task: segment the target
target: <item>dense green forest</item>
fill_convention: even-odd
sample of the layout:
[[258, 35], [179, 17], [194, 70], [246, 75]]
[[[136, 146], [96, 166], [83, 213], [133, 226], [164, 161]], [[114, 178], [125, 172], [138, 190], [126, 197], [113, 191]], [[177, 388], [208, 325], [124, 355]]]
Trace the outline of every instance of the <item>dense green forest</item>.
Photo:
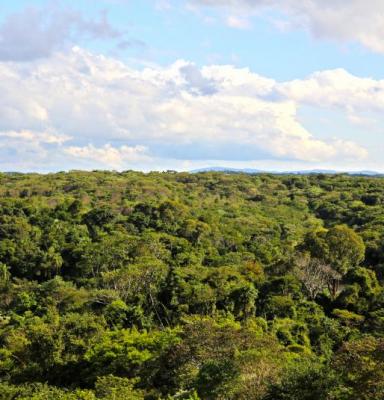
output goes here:
[[78, 172], [45, 175], [9, 173], [0, 176], [0, 399], [121, 399], [187, 399], [312, 400], [384, 399], [384, 179], [376, 177], [353, 177], [345, 175], [293, 175], [201, 173]]

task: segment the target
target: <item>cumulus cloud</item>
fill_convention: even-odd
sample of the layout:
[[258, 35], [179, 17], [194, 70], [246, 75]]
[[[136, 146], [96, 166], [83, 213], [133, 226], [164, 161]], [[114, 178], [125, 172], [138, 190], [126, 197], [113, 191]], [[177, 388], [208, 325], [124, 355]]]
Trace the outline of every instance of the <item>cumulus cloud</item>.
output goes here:
[[62, 135], [49, 132], [35, 132], [27, 130], [22, 130], [20, 131], [12, 131], [0, 132], [0, 139], [14, 139], [19, 140], [25, 142], [32, 142], [36, 144], [46, 143], [47, 144], [57, 144], [61, 145], [65, 142], [71, 139], [71, 137], [66, 135]]
[[108, 144], [98, 148], [90, 144], [83, 147], [75, 146], [71, 146], [64, 149], [65, 153], [77, 159], [82, 159], [93, 162], [95, 161], [105, 166], [116, 169], [122, 169], [127, 164], [134, 164], [146, 162], [150, 162], [151, 158], [147, 154], [147, 148], [143, 146], [123, 146], [116, 148]]
[[110, 24], [106, 12], [101, 12], [98, 19], [90, 19], [86, 18], [80, 13], [71, 9], [52, 6], [48, 8], [29, 7], [8, 16], [0, 27], [0, 60], [7, 61], [27, 61], [49, 56], [55, 51], [63, 49], [64, 47], [84, 38], [91, 39], [108, 39], [120, 37], [121, 33], [115, 30]]
[[[267, 159], [312, 162], [364, 159], [367, 155], [366, 149], [352, 141], [337, 139], [337, 132], [329, 132], [321, 138], [314, 136], [300, 121], [297, 114], [301, 104], [312, 103], [317, 106], [335, 108], [353, 108], [358, 116], [358, 101], [361, 109], [369, 108], [384, 111], [384, 95], [379, 88], [382, 82], [358, 78], [340, 70], [319, 72], [303, 80], [280, 83], [254, 73], [247, 69], [216, 65], [199, 68], [194, 64], [181, 60], [168, 67], [154, 67], [138, 70], [114, 59], [93, 54], [76, 47], [67, 52], [56, 53], [48, 58], [26, 63], [0, 62], [0, 154], [6, 153], [10, 156], [0, 159], [0, 167], [8, 166], [13, 154], [30, 161], [30, 166], [43, 164], [53, 168], [95, 166], [119, 169], [141, 167], [145, 165], [170, 165], [169, 160], [227, 160], [238, 161]], [[360, 93], [357, 101], [350, 93]], [[376, 100], [371, 100], [371, 93], [376, 94]]]
[[344, 109], [350, 113], [359, 112], [363, 112], [367, 110], [373, 111], [382, 112], [384, 108], [384, 80], [377, 80], [370, 78], [363, 78], [354, 76], [343, 69], [337, 69], [333, 70], [315, 72], [307, 78], [284, 83], [279, 88], [280, 94], [298, 102], [319, 106], [330, 106]]
[[16, 130], [0, 131], [0, 170], [23, 171], [42, 171], [57, 170], [59, 165], [57, 149], [61, 148], [63, 144], [71, 139], [68, 135], [60, 134], [50, 131], [34, 131], [25, 129], [23, 130]]
[[230, 14], [235, 10], [239, 15], [243, 8], [243, 15], [256, 14], [268, 14], [271, 10], [280, 16], [280, 20], [276, 21], [278, 26], [282, 26], [286, 29], [304, 29], [310, 32], [316, 38], [337, 40], [344, 42], [357, 42], [375, 52], [384, 52], [384, 2], [380, 0], [372, 0], [368, 2], [364, 0], [307, 0], [303, 1], [293, 0], [191, 0], [192, 3], [208, 6], [226, 8]]

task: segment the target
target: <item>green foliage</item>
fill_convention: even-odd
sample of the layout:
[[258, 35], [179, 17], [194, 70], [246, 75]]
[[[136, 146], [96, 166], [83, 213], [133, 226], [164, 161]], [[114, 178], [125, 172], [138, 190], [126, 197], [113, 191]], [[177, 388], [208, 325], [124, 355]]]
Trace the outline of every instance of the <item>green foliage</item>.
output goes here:
[[370, 400], [383, 398], [384, 394], [384, 343], [382, 339], [378, 339], [368, 336], [357, 340], [346, 342], [336, 354], [333, 363], [333, 368], [340, 374], [340, 382], [337, 388], [336, 392], [346, 393], [345, 398], [353, 400]]
[[313, 360], [309, 359], [296, 362], [288, 367], [280, 382], [270, 385], [268, 391], [263, 400], [330, 400], [329, 393], [334, 390], [337, 383], [337, 379], [333, 371], [330, 371], [327, 367]]
[[74, 171], [54, 174], [0, 174], [0, 399], [134, 399], [158, 400], [237, 399], [241, 400], [318, 399], [331, 400], [383, 398], [383, 372], [384, 292], [384, 213], [383, 209], [384, 179], [338, 175], [281, 176], [265, 174], [188, 173], [88, 172]]
[[143, 400], [144, 398], [142, 391], [134, 389], [134, 387], [137, 382], [126, 378], [121, 378], [111, 375], [103, 376], [97, 378], [95, 386], [95, 393], [96, 397], [101, 399], [120, 400]]
[[226, 399], [235, 398], [236, 388], [236, 381], [240, 375], [240, 371], [236, 367], [233, 361], [227, 360], [222, 361], [212, 360], [207, 360], [201, 367], [196, 379], [196, 385], [198, 393], [201, 397], [208, 400], [213, 399]]
[[333, 315], [341, 320], [343, 324], [350, 325], [355, 325], [360, 323], [364, 321], [364, 317], [347, 310], [334, 309], [333, 311]]

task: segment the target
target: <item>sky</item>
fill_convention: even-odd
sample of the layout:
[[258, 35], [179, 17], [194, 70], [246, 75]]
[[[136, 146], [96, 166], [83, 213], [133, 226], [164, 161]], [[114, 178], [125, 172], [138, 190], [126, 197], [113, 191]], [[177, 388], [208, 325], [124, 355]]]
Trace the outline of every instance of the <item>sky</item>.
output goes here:
[[326, 169], [341, 171], [373, 170], [384, 173], [384, 0], [191, 0], [0, 0], [0, 171], [47, 172], [77, 169], [130, 170], [190, 170], [214, 166], [260, 169], [274, 171]]

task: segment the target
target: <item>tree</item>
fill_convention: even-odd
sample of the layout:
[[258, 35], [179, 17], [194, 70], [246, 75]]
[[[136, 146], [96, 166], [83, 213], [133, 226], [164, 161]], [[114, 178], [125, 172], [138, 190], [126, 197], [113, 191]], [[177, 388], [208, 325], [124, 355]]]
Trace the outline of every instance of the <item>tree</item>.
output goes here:
[[326, 288], [332, 289], [332, 284], [334, 280], [338, 280], [341, 278], [341, 274], [336, 271], [323, 261], [317, 258], [313, 258], [307, 253], [299, 255], [296, 261], [296, 267], [294, 271], [296, 275], [302, 283], [310, 299], [313, 300]]
[[97, 398], [108, 400], [144, 400], [144, 393], [141, 391], [134, 388], [134, 387], [138, 380], [134, 380], [125, 378], [121, 378], [111, 375], [106, 375], [98, 378], [95, 385], [95, 393]]
[[352, 229], [344, 225], [338, 225], [328, 230], [325, 236], [326, 246], [326, 259], [335, 270], [343, 276], [351, 269], [356, 267], [364, 260], [365, 250], [365, 246], [361, 237]]
[[313, 257], [320, 259], [323, 263], [328, 265], [334, 270], [335, 274], [330, 283], [330, 294], [334, 300], [339, 290], [341, 278], [351, 269], [355, 268], [363, 261], [365, 252], [365, 246], [361, 237], [350, 228], [344, 225], [338, 225], [326, 231], [322, 231], [311, 233], [306, 237], [304, 247], [309, 250]]
[[[334, 395], [329, 397], [332, 399], [365, 400], [375, 400], [384, 398], [384, 339], [378, 339], [371, 336], [367, 336], [362, 338], [345, 343], [336, 354], [333, 361], [332, 366], [339, 375], [341, 382], [334, 391]], [[344, 393], [345, 397], [337, 397], [340, 393]]]
[[196, 386], [198, 394], [203, 398], [209, 400], [230, 399], [235, 398], [236, 389], [236, 382], [240, 375], [240, 371], [233, 361], [226, 359], [221, 361], [215, 360], [207, 360], [201, 367], [196, 379]]
[[[330, 400], [329, 394], [336, 385], [336, 375], [325, 366], [309, 358], [307, 359], [302, 359], [292, 364], [287, 370], [281, 381], [272, 383], [269, 387], [266, 395], [262, 400]], [[345, 399], [340, 397], [338, 400]]]

